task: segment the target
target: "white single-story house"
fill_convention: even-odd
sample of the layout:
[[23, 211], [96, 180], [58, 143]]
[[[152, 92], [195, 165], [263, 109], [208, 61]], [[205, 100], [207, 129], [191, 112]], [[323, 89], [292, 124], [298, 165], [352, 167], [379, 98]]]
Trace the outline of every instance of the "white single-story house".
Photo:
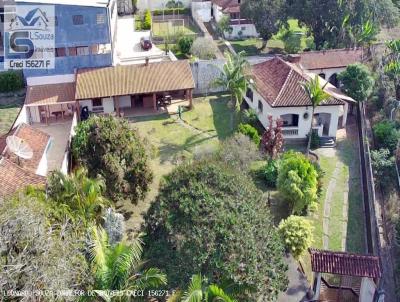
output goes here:
[[363, 53], [362, 49], [330, 49], [332, 50], [312, 51], [306, 52], [299, 54], [300, 58], [300, 62], [299, 63], [302, 68], [319, 75], [324, 79], [325, 79], [335, 86], [338, 87], [337, 75], [345, 70], [347, 66], [358, 62], [362, 62]]
[[[268, 117], [271, 116], [275, 119], [283, 119], [283, 133], [285, 138], [290, 139], [305, 139], [309, 131], [311, 125], [311, 121], [314, 120], [314, 130], [322, 137], [336, 138], [337, 129], [345, 126], [347, 121], [347, 116], [349, 103], [355, 103], [355, 101], [342, 93], [332, 85], [328, 83], [324, 90], [332, 97], [315, 108], [314, 117], [311, 117], [312, 111], [311, 102], [300, 83], [308, 81], [316, 75], [300, 68], [295, 62], [291, 63], [277, 57], [262, 63], [256, 64], [251, 66], [251, 72], [254, 82], [249, 88], [244, 98], [248, 106], [257, 112], [259, 120], [264, 127], [269, 127]], [[321, 78], [321, 86], [327, 82]]]
[[212, 5], [211, 8], [211, 15], [217, 23], [225, 16], [229, 16], [230, 20], [230, 26], [232, 30], [231, 32], [225, 32], [225, 37], [228, 39], [232, 39], [250, 37], [258, 37], [258, 33], [252, 21], [241, 17], [240, 11], [240, 7], [242, 0], [211, 0]]

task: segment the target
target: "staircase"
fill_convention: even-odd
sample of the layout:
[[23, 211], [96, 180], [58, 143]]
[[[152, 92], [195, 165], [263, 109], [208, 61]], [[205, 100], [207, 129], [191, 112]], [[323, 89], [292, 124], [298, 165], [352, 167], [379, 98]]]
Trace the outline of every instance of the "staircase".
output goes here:
[[332, 148], [336, 147], [336, 145], [335, 138], [331, 137], [320, 137], [320, 148]]

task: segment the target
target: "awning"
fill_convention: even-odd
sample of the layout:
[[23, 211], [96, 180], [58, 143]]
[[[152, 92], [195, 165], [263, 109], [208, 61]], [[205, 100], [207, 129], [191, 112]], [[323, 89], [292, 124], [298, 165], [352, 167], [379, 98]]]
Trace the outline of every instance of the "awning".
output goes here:
[[43, 106], [59, 104], [66, 104], [75, 102], [75, 83], [61, 83], [57, 84], [39, 85], [32, 86], [28, 86], [26, 95], [25, 104], [27, 106]]
[[75, 98], [79, 100], [115, 96], [157, 93], [190, 89], [194, 89], [195, 85], [189, 61], [184, 60], [174, 61], [153, 63], [147, 64], [127, 65], [90, 69], [82, 69], [78, 70], [76, 81], [76, 91]]

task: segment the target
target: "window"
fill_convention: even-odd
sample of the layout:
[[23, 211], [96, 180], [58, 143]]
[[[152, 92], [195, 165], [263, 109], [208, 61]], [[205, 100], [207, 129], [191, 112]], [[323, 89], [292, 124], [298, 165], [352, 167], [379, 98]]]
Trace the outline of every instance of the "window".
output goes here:
[[249, 87], [246, 92], [246, 97], [249, 98], [253, 103], [253, 92]]
[[66, 56], [66, 49], [63, 47], [59, 48], [57, 48], [55, 49], [56, 57], [62, 57]]
[[95, 54], [95, 55], [99, 54], [99, 46], [98, 44], [94, 44], [90, 46], [90, 50], [91, 54]]
[[105, 22], [105, 15], [103, 14], [97, 14], [96, 17], [96, 23], [99, 24], [104, 24]]
[[260, 99], [258, 102], [258, 109], [260, 113], [263, 113], [263, 105]]
[[70, 47], [69, 46], [68, 51], [69, 56], [76, 56], [77, 54], [77, 48], [75, 47]]
[[85, 22], [84, 21], [83, 15], [73, 15], [73, 24], [76, 25], [81, 25]]
[[78, 56], [89, 55], [89, 47], [87, 46], [83, 46], [85, 47], [78, 47], [76, 48], [77, 52], [77, 54]]
[[281, 115], [280, 119], [281, 118], [283, 123], [283, 127], [298, 127], [299, 119], [299, 115], [297, 114], [284, 114], [286, 115]]
[[100, 98], [96, 98], [92, 100], [92, 106], [95, 107], [101, 107], [102, 105], [102, 99]]
[[246, 29], [245, 25], [244, 27], [243, 25], [241, 28], [241, 31], [245, 31]]
[[232, 20], [239, 19], [240, 19], [240, 17], [239, 13], [230, 13], [230, 17]]

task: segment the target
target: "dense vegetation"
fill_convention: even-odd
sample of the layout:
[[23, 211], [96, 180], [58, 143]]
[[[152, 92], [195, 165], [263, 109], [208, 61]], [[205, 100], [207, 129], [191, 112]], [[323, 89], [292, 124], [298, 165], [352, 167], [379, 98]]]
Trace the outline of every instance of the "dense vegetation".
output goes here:
[[130, 128], [128, 122], [122, 119], [116, 119], [112, 117], [101, 117], [95, 116], [81, 123], [77, 126], [75, 135], [72, 144], [72, 151], [76, 160], [87, 168], [90, 177], [96, 177], [99, 175], [104, 179], [106, 187], [106, 196], [113, 200], [124, 199], [136, 203], [146, 195], [153, 177], [149, 167], [148, 159], [145, 148], [141, 139], [136, 132]]
[[278, 233], [272, 225], [271, 216], [261, 193], [249, 178], [236, 170], [218, 162], [203, 160], [202, 161], [181, 165], [165, 178], [158, 195], [149, 212], [146, 221], [146, 234], [147, 255], [153, 264], [163, 266], [167, 274], [170, 285], [183, 287], [193, 274], [199, 272], [211, 281], [220, 284], [235, 284], [247, 290], [243, 301], [253, 301], [260, 296], [265, 300], [272, 300], [287, 286], [286, 267], [283, 261], [283, 245]]

